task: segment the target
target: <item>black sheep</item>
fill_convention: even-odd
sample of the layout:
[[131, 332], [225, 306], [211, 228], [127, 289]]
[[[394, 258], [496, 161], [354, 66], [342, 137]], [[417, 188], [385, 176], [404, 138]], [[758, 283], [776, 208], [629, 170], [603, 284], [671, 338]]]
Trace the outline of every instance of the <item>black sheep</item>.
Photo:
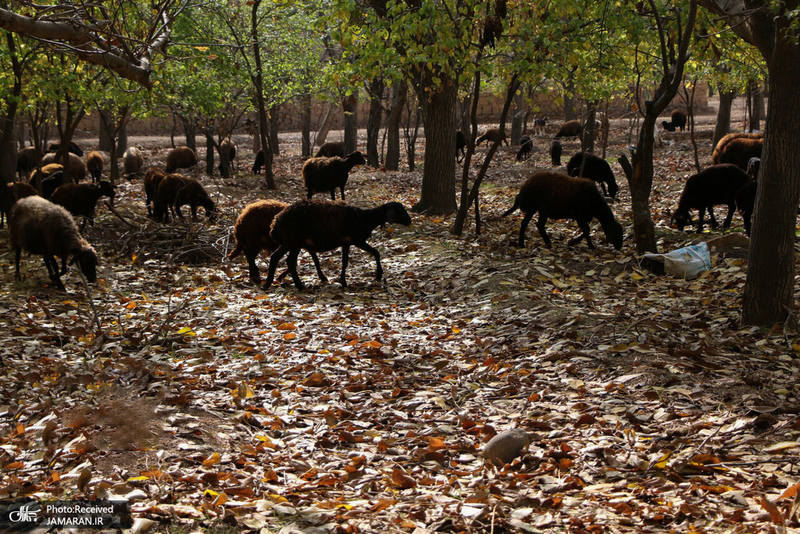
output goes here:
[[42, 197], [46, 199], [50, 199], [55, 190], [59, 187], [65, 184], [72, 183], [64, 175], [63, 170], [58, 170], [42, 179]]
[[758, 177], [760, 169], [761, 162], [761, 158], [757, 157], [751, 157], [748, 161], [746, 171], [749, 176], [755, 181]]
[[532, 152], [533, 148], [533, 141], [530, 137], [526, 135], [520, 139], [520, 148], [518, 152], [516, 157], [517, 161], [527, 160], [530, 156]]
[[17, 169], [18, 177], [22, 179], [35, 169], [41, 158], [41, 154], [37, 151], [35, 147], [27, 147], [17, 151]]
[[561, 143], [555, 139], [550, 142], [550, 150], [551, 162], [553, 166], [561, 166], [562, 147]]
[[680, 131], [684, 131], [687, 121], [687, 116], [685, 112], [681, 110], [674, 110], [671, 115], [671, 121], [662, 121], [662, 128], [666, 130], [666, 131], [675, 132], [676, 128], [680, 128]]
[[146, 197], [146, 207], [148, 212], [148, 216], [152, 218], [153, 214], [151, 204], [155, 201], [156, 193], [161, 180], [167, 175], [165, 171], [156, 167], [150, 167], [146, 172], [142, 182]]
[[[83, 152], [79, 145], [73, 141], [68, 142], [68, 152], [80, 157], [83, 157]], [[60, 151], [60, 142], [58, 143], [53, 143], [48, 146], [48, 152], [53, 153]]]
[[476, 146], [480, 145], [484, 141], [488, 141], [493, 143], [498, 141], [499, 138], [501, 144], [504, 143], [508, 145], [507, 137], [503, 131], [502, 135], [500, 129], [493, 128], [488, 130], [482, 135], [477, 138], [476, 142]]
[[335, 200], [335, 192], [336, 188], [340, 189], [342, 201], [345, 197], [344, 190], [350, 172], [355, 166], [366, 164], [366, 159], [361, 152], [356, 151], [343, 158], [338, 157], [317, 157], [308, 159], [303, 165], [302, 172], [304, 184], [307, 189], [307, 198], [311, 199], [316, 192], [330, 191], [331, 200]]
[[345, 146], [344, 142], [325, 142], [319, 149], [315, 157], [345, 157]]
[[679, 200], [678, 207], [672, 216], [672, 220], [681, 232], [691, 221], [690, 210], [695, 209], [699, 210], [699, 218], [696, 231], [701, 234], [703, 228], [705, 211], [708, 210], [712, 228], [717, 228], [717, 223], [713, 214], [713, 205], [724, 204], [728, 206], [728, 213], [723, 225], [724, 230], [729, 227], [736, 208], [736, 192], [750, 181], [750, 177], [741, 169], [737, 166], [732, 164], [711, 165], [698, 173], [689, 177]]
[[571, 246], [585, 238], [589, 249], [594, 248], [590, 235], [590, 221], [597, 217], [609, 242], [618, 250], [623, 246], [623, 228], [615, 219], [612, 211], [592, 181], [587, 179], [567, 176], [560, 173], [549, 171], [540, 171], [529, 177], [521, 187], [512, 207], [502, 215], [506, 217], [518, 209], [524, 212], [520, 230], [518, 243], [520, 247], [524, 247], [525, 232], [533, 214], [539, 213], [537, 228], [546, 246], [551, 247], [551, 241], [546, 231], [546, 223], [548, 219], [574, 219], [583, 233], [567, 243]]
[[257, 153], [251, 170], [251, 174], [260, 174], [262, 168], [265, 164], [265, 158], [263, 150], [259, 150]]
[[339, 282], [346, 288], [346, 269], [348, 264], [350, 247], [354, 246], [371, 254], [376, 260], [376, 279], [381, 281], [383, 273], [379, 252], [368, 244], [367, 240], [375, 228], [390, 223], [411, 225], [411, 217], [400, 202], [391, 202], [372, 209], [362, 209], [339, 202], [312, 200], [302, 200], [291, 205], [274, 217], [270, 235], [280, 246], [271, 254], [268, 277], [264, 287], [269, 287], [272, 283], [278, 262], [288, 252], [287, 264], [295, 286], [299, 289], [303, 289], [304, 285], [297, 275], [296, 264], [298, 253], [303, 249], [313, 252], [323, 252], [342, 247], [342, 269]]
[[189, 204], [191, 208], [192, 220], [197, 221], [197, 206], [203, 206], [207, 217], [210, 221], [216, 217], [216, 207], [203, 187], [196, 179], [176, 174], [169, 174], [160, 181], [157, 189], [153, 207], [154, 219], [158, 222], [169, 222], [169, 212], [183, 220], [183, 216], [180, 209], [182, 205]]
[[[465, 148], [467, 143], [465, 135], [459, 129], [456, 133], [456, 161], [461, 162], [465, 157]], [[458, 157], [460, 153], [460, 158]]]
[[93, 226], [96, 205], [100, 197], [105, 196], [113, 200], [115, 193], [114, 189], [109, 181], [102, 180], [97, 184], [90, 184], [86, 183], [78, 184], [71, 183], [62, 185], [55, 190], [50, 198], [51, 202], [62, 206], [66, 209], [74, 216], [80, 216], [85, 217], [79, 230], [83, 231], [88, 221]]
[[579, 152], [572, 157], [567, 164], [568, 175], [588, 178], [600, 184], [603, 194], [615, 199], [618, 190], [618, 186], [611, 168], [607, 161], [594, 154]]
[[751, 232], [751, 227], [752, 215], [754, 211], [755, 200], [758, 182], [754, 179], [744, 185], [736, 192], [735, 199], [737, 209], [742, 213], [743, 223], [746, 234], [749, 236]]

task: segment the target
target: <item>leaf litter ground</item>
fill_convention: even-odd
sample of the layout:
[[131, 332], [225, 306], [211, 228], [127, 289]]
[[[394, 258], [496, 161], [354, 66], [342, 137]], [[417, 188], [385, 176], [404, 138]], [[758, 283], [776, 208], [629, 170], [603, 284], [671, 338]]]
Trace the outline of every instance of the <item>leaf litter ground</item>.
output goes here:
[[[737, 248], [714, 253], [713, 269], [692, 282], [655, 276], [640, 268], [629, 239], [621, 252], [612, 251], [595, 223], [597, 250], [565, 244], [578, 230], [571, 220], [549, 223], [554, 248], [546, 250], [532, 225], [524, 249], [515, 248], [520, 215], [500, 219], [523, 179], [534, 169], [548, 168], [543, 137], [530, 161], [517, 164], [512, 150], [501, 151], [482, 193], [483, 234], [450, 235], [451, 217], [413, 216], [413, 226], [377, 229], [371, 241], [381, 250], [387, 279], [375, 283], [373, 260], [355, 251], [348, 274], [349, 288], [319, 283], [304, 253], [300, 274], [311, 287], [301, 292], [285, 283], [265, 291], [249, 283], [244, 262], [223, 260], [232, 247], [230, 229], [241, 208], [261, 195], [291, 201], [301, 196], [300, 157], [285, 154], [276, 161], [279, 192], [262, 191], [256, 178], [242, 173], [229, 180], [203, 178], [222, 211], [215, 223], [157, 225], [146, 220], [140, 181], [122, 185], [115, 208], [132, 226], [104, 210], [86, 236], [100, 251], [103, 266], [99, 282], [90, 288], [100, 330], [79, 279], [72, 272], [64, 294], [49, 287], [37, 257], [24, 259], [24, 281], [14, 281], [12, 255], [3, 242], [2, 359], [2, 439], [0, 493], [3, 497], [126, 498], [134, 504], [135, 531], [390, 532], [774, 532], [796, 530], [800, 423], [795, 362], [800, 343], [794, 322], [764, 331], [737, 324], [747, 261]], [[680, 234], [666, 225], [693, 161], [687, 135], [673, 134], [658, 152], [653, 208], [662, 251], [722, 233]], [[420, 172], [389, 173], [363, 167], [350, 177], [347, 200], [366, 207], [394, 199], [413, 206], [420, 186]], [[491, 437], [511, 427], [528, 431], [532, 443], [513, 463], [499, 467], [485, 464], [480, 453]], [[622, 191], [613, 207], [619, 220], [630, 227], [629, 191], [615, 162]], [[324, 257], [323, 270], [335, 280], [341, 264], [337, 253]], [[701, 158], [707, 162], [711, 144], [700, 141]], [[150, 147], [152, 161], [164, 157], [162, 148]], [[608, 153], [624, 151], [621, 134]], [[731, 234], [743, 232], [738, 215]]]

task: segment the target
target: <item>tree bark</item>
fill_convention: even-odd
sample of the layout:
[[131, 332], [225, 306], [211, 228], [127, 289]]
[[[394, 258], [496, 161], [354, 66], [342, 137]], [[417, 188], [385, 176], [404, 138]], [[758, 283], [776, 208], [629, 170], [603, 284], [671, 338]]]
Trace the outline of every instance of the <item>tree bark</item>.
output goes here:
[[406, 82], [403, 81], [393, 87], [391, 108], [387, 116], [387, 144], [385, 166], [386, 170], [395, 171], [399, 170], [400, 152], [400, 121], [406, 102], [408, 88]]
[[344, 148], [345, 154], [352, 153], [358, 149], [358, 102], [356, 94], [352, 94], [345, 97], [342, 102], [344, 114]]
[[258, 118], [258, 122], [259, 136], [264, 157], [264, 162], [266, 185], [268, 189], [277, 189], [273, 171], [273, 155], [268, 136], [268, 119], [266, 103], [264, 98], [263, 89], [263, 71], [259, 41], [258, 24], [258, 10], [262, 0], [253, 0], [251, 7], [251, 35], [256, 75], [252, 78], [256, 99], [256, 103]]
[[712, 142], [712, 147], [715, 147], [721, 138], [730, 132], [730, 126], [732, 105], [735, 97], [735, 91], [724, 91], [720, 90], [719, 97], [719, 105]]
[[367, 128], [367, 161], [369, 165], [376, 168], [380, 166], [380, 156], [378, 148], [379, 142], [379, 136], [382, 119], [382, 97], [385, 85], [382, 77], [377, 77], [370, 82], [370, 104]]
[[279, 120], [279, 116], [280, 106], [276, 105], [270, 106], [269, 115], [269, 121], [268, 126], [271, 150], [273, 155], [276, 156], [280, 155], [279, 138], [278, 134], [280, 121]]
[[311, 107], [312, 101], [311, 94], [305, 94], [300, 97], [301, 123], [301, 144], [302, 156], [305, 158], [309, 158], [312, 154], [311, 139], [310, 135], [311, 127]]
[[[22, 92], [22, 66], [16, 53], [16, 47], [13, 35], [6, 31], [6, 38], [12, 65], [13, 77], [13, 85], [5, 104], [6, 114], [0, 117], [0, 130], [3, 134], [0, 138], [0, 179], [4, 183], [13, 182], [16, 175], [17, 154], [14, 129], [19, 100]], [[6, 205], [5, 200], [0, 196], [0, 205]], [[2, 191], [7, 193], [7, 188], [3, 187]]]

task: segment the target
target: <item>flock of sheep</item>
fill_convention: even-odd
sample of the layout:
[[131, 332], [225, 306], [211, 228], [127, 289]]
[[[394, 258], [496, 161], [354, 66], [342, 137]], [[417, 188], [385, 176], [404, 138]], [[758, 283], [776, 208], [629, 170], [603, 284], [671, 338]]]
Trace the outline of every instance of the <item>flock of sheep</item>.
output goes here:
[[[320, 281], [327, 281], [316, 254], [342, 248], [341, 286], [346, 286], [346, 273], [351, 245], [370, 253], [376, 259], [376, 280], [382, 280], [380, 253], [366, 242], [375, 228], [389, 223], [411, 225], [411, 218], [403, 205], [395, 201], [367, 210], [344, 203], [346, 182], [353, 167], [367, 163], [362, 152], [344, 153], [343, 143], [325, 143], [314, 157], [307, 160], [301, 169], [307, 197], [290, 205], [276, 200], [259, 200], [248, 205], [237, 218], [234, 229], [236, 246], [229, 256], [230, 260], [243, 253], [248, 261], [250, 279], [257, 285], [262, 280], [255, 259], [264, 250], [271, 254], [265, 287], [272, 285], [280, 258], [287, 256], [287, 269], [278, 279], [290, 274], [297, 289], [305, 287], [297, 272], [297, 258], [302, 249], [312, 256]], [[65, 289], [60, 278], [66, 271], [69, 257], [89, 282], [96, 280], [97, 254], [80, 234], [87, 222], [92, 224], [96, 203], [100, 197], [115, 198], [110, 182], [101, 180], [104, 156], [92, 150], [83, 161], [81, 148], [71, 142], [67, 167], [54, 162], [55, 144], [42, 159], [29, 147], [18, 153], [18, 172], [29, 180], [0, 185], [5, 188], [0, 216], [8, 214], [10, 247], [15, 251], [15, 274], [19, 280], [21, 250], [42, 256], [51, 280], [60, 289]], [[584, 239], [592, 249], [589, 222], [597, 218], [609, 242], [618, 250], [622, 248], [624, 232], [604, 197], [615, 198], [619, 189], [609, 163], [597, 156], [578, 152], [567, 163], [566, 172], [537, 171], [523, 183], [505, 217], [518, 209], [523, 212], [518, 244], [524, 246], [525, 232], [533, 215], [539, 214], [536, 226], [546, 246], [552, 245], [545, 226], [549, 219], [574, 219], [583, 233], [569, 242], [571, 246]], [[745, 229], [749, 235], [762, 142], [761, 134], [730, 134], [717, 143], [712, 156], [713, 165], [688, 178], [671, 222], [681, 230], [692, 222], [690, 210], [699, 210], [697, 232], [702, 232], [706, 210], [713, 228], [717, 226], [712, 206], [724, 204], [730, 208], [722, 228], [727, 228], [737, 207], [743, 214]], [[132, 147], [122, 157], [126, 176], [142, 173], [148, 215], [158, 222], [169, 222], [170, 215], [183, 219], [180, 207], [189, 204], [194, 221], [201, 206], [210, 220], [216, 216], [215, 204], [198, 180], [174, 172], [197, 165], [196, 153], [188, 147], [173, 148], [167, 156], [164, 169], [154, 167], [143, 169], [144, 159], [141, 151]], [[558, 138], [580, 136], [582, 127], [578, 121], [564, 122], [550, 146], [552, 165], [560, 166], [561, 148]], [[667, 130], [684, 129], [687, 116], [678, 110], [661, 126]], [[491, 128], [475, 141], [506, 141], [500, 131]], [[532, 138], [524, 136], [516, 159], [521, 160], [532, 148]], [[466, 139], [457, 131], [457, 160], [463, 158]], [[220, 144], [232, 161], [237, 147], [229, 139]], [[263, 153], [258, 154], [252, 170], [255, 174], [263, 164]], [[330, 193], [331, 201], [313, 199], [314, 193]], [[80, 230], [73, 216], [85, 217]], [[536, 127], [543, 128], [547, 119], [537, 119]], [[93, 183], [80, 183], [90, 173]], [[343, 201], [335, 201], [337, 188]], [[56, 257], [62, 260], [60, 269]]]

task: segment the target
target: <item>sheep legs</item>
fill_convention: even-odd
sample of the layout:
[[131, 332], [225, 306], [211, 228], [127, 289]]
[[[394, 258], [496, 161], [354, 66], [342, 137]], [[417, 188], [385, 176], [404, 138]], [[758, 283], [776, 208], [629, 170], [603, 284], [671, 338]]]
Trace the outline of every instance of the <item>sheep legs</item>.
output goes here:
[[524, 248], [525, 233], [527, 229], [529, 223], [534, 213], [533, 211], [529, 213], [525, 212], [525, 214], [521, 223], [520, 232], [519, 234], [518, 245], [520, 248]]
[[[550, 248], [552, 246], [551, 241], [546, 231], [546, 227], [547, 217], [540, 214], [537, 224], [537, 228], [544, 242], [546, 247]], [[522, 221], [525, 223], [525, 220]]]
[[[380, 252], [365, 242], [362, 243], [354, 244], [353, 245], [371, 254], [375, 259], [377, 265], [376, 272], [376, 280], [382, 280], [383, 272], [382, 266], [380, 260]], [[340, 279], [341, 286], [346, 288], [346, 270], [349, 260], [349, 251], [350, 245], [346, 245], [342, 247], [342, 269]]]
[[590, 235], [590, 227], [588, 221], [576, 221], [578, 225], [582, 232], [582, 234], [568, 242], [569, 246], [575, 245], [585, 238], [587, 242], [589, 249], [593, 249], [595, 248], [591, 240]]

